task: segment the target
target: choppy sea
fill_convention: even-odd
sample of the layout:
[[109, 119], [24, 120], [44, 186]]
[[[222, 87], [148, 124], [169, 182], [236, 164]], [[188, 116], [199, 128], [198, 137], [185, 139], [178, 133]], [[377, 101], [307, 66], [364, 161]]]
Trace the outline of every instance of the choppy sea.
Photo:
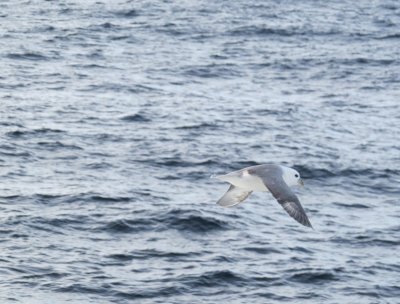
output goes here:
[[[307, 303], [315, 304], [354, 303], [363, 304], [400, 303], [400, 3], [396, 1], [254, 1], [188, 1], [46, 1], [0, 1], [0, 303]], [[227, 189], [227, 185], [208, 177], [263, 163], [282, 164], [296, 168], [304, 178], [305, 187], [296, 191], [315, 229], [303, 227], [290, 218], [269, 193], [253, 194], [246, 202], [234, 208], [222, 208], [214, 204]]]

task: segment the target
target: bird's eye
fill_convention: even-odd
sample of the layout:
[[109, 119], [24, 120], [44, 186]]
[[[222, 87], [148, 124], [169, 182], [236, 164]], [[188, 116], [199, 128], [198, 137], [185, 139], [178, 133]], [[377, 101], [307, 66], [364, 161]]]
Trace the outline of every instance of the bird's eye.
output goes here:
[[298, 178], [300, 176], [297, 174], [295, 174], [295, 177]]

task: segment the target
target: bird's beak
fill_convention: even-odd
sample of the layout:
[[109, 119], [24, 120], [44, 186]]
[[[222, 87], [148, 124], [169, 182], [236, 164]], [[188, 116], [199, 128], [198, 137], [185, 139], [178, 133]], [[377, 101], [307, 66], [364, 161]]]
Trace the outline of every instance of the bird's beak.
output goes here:
[[304, 183], [302, 179], [300, 178], [298, 182], [301, 187], [305, 186], [304, 185]]

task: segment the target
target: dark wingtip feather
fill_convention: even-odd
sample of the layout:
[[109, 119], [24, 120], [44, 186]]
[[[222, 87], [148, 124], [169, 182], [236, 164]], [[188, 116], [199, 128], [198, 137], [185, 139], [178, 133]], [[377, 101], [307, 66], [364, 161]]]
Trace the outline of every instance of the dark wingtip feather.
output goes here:
[[309, 227], [314, 230], [315, 230], [310, 221], [308, 219], [307, 222], [304, 224], [303, 225], [307, 227]]

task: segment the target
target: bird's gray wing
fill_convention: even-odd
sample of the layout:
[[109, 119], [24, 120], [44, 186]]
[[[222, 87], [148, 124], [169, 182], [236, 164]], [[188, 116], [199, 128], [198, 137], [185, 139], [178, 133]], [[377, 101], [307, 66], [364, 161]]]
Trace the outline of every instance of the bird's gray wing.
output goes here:
[[227, 192], [225, 193], [223, 197], [218, 200], [217, 204], [224, 207], [231, 207], [236, 205], [244, 201], [252, 192], [253, 191], [247, 191], [235, 186], [231, 185]]
[[305, 226], [313, 228], [299, 200], [295, 194], [291, 189], [284, 181], [281, 175], [273, 177], [268, 177], [263, 174], [261, 177], [265, 185], [275, 198], [282, 206], [288, 214], [298, 222]]

